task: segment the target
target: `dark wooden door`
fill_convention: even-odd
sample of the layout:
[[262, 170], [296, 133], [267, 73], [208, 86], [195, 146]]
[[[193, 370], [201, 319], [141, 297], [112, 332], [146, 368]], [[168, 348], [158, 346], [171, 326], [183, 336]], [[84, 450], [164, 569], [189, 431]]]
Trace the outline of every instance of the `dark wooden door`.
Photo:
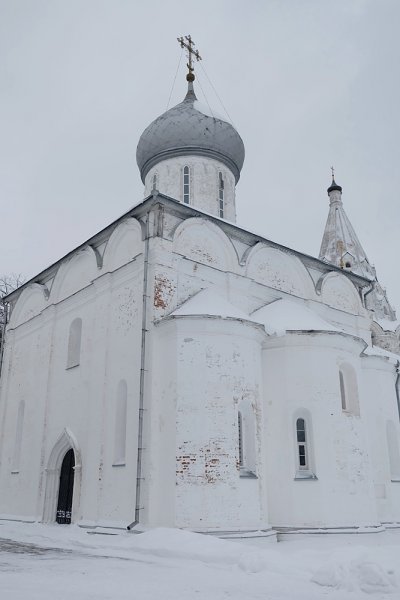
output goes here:
[[63, 460], [61, 470], [57, 509], [56, 517], [56, 521], [61, 524], [71, 524], [71, 517], [73, 494], [75, 457], [73, 451], [71, 448], [66, 454]]

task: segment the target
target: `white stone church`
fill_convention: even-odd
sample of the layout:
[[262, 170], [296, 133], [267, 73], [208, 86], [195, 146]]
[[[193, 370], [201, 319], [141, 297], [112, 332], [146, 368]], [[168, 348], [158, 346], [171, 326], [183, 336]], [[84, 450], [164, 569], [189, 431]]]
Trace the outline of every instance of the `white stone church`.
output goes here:
[[244, 162], [244, 143], [232, 125], [196, 100], [191, 74], [185, 100], [150, 123], [138, 142], [137, 159], [146, 198], [113, 223], [6, 297], [9, 305], [2, 360], [0, 402], [0, 518], [110, 527], [178, 527], [229, 535], [307, 529], [374, 531], [400, 524], [399, 322], [345, 213], [342, 202], [342, 188], [333, 181], [328, 190], [330, 208], [318, 259], [246, 231], [236, 224], [235, 188]]

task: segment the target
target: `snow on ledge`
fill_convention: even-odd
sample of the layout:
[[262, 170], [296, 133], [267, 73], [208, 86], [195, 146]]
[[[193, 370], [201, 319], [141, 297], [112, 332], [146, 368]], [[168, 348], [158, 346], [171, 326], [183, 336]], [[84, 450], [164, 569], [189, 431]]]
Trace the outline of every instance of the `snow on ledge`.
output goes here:
[[367, 346], [363, 351], [365, 355], [372, 356], [376, 356], [386, 358], [388, 359], [390, 363], [395, 364], [400, 361], [400, 356], [396, 354], [389, 351], [383, 349], [377, 346]]
[[299, 303], [286, 299], [281, 298], [265, 306], [252, 313], [251, 318], [258, 322], [263, 324], [267, 333], [271, 335], [275, 334], [279, 336], [284, 334], [288, 331], [318, 331], [341, 332], [343, 331], [324, 320], [309, 308]]
[[207, 288], [197, 293], [185, 302], [168, 316], [217, 316], [223, 318], [229, 318], [248, 321], [258, 322], [244, 312], [239, 309], [211, 289]]
[[388, 331], [395, 332], [400, 326], [400, 322], [397, 320], [391, 321], [393, 320], [385, 319], [374, 319], [374, 320], [384, 331]]

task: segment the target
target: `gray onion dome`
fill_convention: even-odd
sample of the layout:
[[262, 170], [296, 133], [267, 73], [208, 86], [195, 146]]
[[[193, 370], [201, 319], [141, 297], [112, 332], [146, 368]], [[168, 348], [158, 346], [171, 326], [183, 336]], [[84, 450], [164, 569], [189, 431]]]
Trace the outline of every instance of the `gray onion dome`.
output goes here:
[[234, 127], [223, 118], [198, 101], [193, 89], [193, 84], [189, 82], [187, 95], [183, 101], [160, 116], [147, 127], [141, 136], [138, 144], [136, 156], [138, 165], [143, 183], [149, 170], [160, 162], [168, 158], [189, 155], [203, 156], [215, 159], [226, 165], [233, 173], [237, 183], [243, 165], [245, 153], [243, 141]]

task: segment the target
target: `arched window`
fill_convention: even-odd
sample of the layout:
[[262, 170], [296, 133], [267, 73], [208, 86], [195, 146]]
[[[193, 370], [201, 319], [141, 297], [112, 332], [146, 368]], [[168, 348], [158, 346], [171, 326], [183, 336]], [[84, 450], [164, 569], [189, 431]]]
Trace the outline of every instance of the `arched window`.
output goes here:
[[71, 324], [69, 332], [68, 348], [67, 365], [67, 369], [80, 365], [81, 340], [82, 324], [82, 318], [76, 318]]
[[312, 431], [311, 416], [306, 409], [303, 409], [295, 415], [295, 439], [296, 461], [296, 472], [295, 479], [317, 479], [317, 478], [314, 472], [314, 460], [312, 448]]
[[12, 473], [18, 473], [20, 466], [20, 460], [22, 440], [23, 427], [24, 415], [25, 403], [22, 399], [19, 404], [18, 411], [15, 436], [13, 457], [12, 466]]
[[183, 172], [183, 202], [187, 204], [191, 203], [190, 202], [190, 170], [188, 166], [185, 166]]
[[307, 443], [306, 424], [304, 418], [298, 418], [296, 422], [296, 430], [297, 448], [298, 470], [309, 470], [308, 454]]
[[121, 380], [118, 385], [117, 392], [115, 418], [114, 452], [113, 466], [124, 466], [126, 463], [126, 430], [127, 408], [127, 385], [125, 380]]
[[238, 432], [238, 454], [240, 474], [241, 477], [248, 477], [252, 478], [256, 477], [256, 425], [255, 414], [251, 403], [247, 401], [241, 401], [239, 407], [237, 420]]
[[219, 216], [220, 218], [224, 218], [224, 182], [221, 171], [220, 173], [219, 171], [219, 183], [218, 188], [219, 208]]
[[357, 378], [354, 368], [350, 364], [344, 363], [340, 365], [339, 374], [339, 384], [342, 410], [348, 414], [359, 416], [360, 413], [359, 404]]
[[394, 423], [391, 421], [387, 421], [386, 428], [388, 450], [390, 471], [390, 476], [392, 481], [400, 481], [400, 456], [398, 440], [398, 435]]

